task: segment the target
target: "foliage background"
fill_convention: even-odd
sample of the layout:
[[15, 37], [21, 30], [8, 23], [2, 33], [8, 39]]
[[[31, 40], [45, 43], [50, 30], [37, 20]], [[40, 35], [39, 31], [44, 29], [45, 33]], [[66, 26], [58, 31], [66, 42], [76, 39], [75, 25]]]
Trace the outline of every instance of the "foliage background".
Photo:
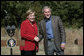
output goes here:
[[[52, 10], [52, 15], [59, 16], [60, 16], [63, 22], [65, 27], [72, 28], [78, 28], [83, 27], [83, 1], [1, 1], [1, 26], [3, 26], [3, 27], [7, 25], [15, 25], [16, 27], [20, 26], [21, 22], [26, 19], [25, 13], [29, 8], [33, 9], [36, 13], [36, 21], [37, 23], [44, 18], [42, 11], [42, 8], [45, 6], [49, 6]], [[4, 11], [5, 9], [8, 13], [7, 15]], [[6, 16], [9, 15], [7, 19], [6, 19], [5, 15]]]

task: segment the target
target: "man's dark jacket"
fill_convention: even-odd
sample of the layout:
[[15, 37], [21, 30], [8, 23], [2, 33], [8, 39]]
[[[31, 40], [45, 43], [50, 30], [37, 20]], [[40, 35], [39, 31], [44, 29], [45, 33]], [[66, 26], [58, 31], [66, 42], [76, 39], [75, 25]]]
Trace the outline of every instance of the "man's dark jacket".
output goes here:
[[[58, 48], [55, 48], [59, 51], [63, 50], [61, 48], [61, 43], [64, 42], [66, 43], [66, 38], [65, 29], [64, 29], [62, 21], [59, 16], [51, 16], [52, 27], [53, 29], [54, 38], [55, 46]], [[39, 35], [40, 41], [43, 37], [44, 39], [44, 47], [45, 53], [48, 47], [47, 44], [48, 41], [47, 40], [46, 30], [46, 26], [45, 19], [44, 19], [40, 21], [39, 24]]]

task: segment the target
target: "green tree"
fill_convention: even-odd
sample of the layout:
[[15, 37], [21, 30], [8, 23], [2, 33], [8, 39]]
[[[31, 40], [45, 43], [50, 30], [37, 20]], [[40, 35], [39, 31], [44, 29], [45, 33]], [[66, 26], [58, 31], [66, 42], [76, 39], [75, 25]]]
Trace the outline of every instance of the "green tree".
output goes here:
[[[36, 13], [36, 21], [37, 23], [44, 18], [42, 11], [42, 8], [45, 6], [49, 6], [52, 10], [52, 15], [59, 16], [60, 16], [63, 22], [65, 27], [68, 27], [79, 28], [83, 26], [83, 1], [1, 1], [1, 26], [5, 26], [5, 22], [8, 22], [9, 25], [12, 25], [13, 24], [17, 26], [18, 28], [18, 23], [20, 25], [22, 21], [26, 19], [25, 12], [26, 14], [26, 12], [29, 8], [33, 9]], [[5, 17], [6, 15], [4, 11], [4, 10], [8, 10], [7, 11], [10, 17], [9, 16], [8, 21], [5, 21]]]

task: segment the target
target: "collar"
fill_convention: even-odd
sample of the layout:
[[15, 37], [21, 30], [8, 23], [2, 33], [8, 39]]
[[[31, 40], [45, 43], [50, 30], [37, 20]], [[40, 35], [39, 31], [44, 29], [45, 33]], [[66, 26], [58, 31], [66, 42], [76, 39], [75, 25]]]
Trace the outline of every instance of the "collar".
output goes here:
[[[31, 22], [29, 21], [31, 20], [26, 19], [26, 22], [27, 20], [30, 24]], [[31, 23], [33, 24], [35, 24], [35, 20], [34, 22]]]
[[51, 20], [51, 15], [50, 18], [46, 19], [46, 16], [44, 19], [46, 23], [48, 21]]

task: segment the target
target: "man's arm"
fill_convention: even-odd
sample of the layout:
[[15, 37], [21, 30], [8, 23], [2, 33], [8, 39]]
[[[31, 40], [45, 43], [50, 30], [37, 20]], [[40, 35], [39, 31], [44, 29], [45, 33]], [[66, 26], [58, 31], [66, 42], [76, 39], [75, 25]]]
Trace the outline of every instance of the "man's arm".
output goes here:
[[41, 22], [38, 23], [39, 29], [39, 33], [38, 38], [39, 36], [39, 43], [41, 41], [43, 37], [43, 33], [42, 29]]
[[66, 43], [66, 35], [64, 27], [61, 19], [60, 18], [61, 17], [57, 17], [59, 18], [59, 23], [60, 32], [62, 39], [62, 43]]
[[62, 40], [61, 45], [62, 50], [64, 50], [65, 49], [66, 39], [65, 29], [64, 29], [62, 21], [59, 16], [59, 24], [60, 32]]

